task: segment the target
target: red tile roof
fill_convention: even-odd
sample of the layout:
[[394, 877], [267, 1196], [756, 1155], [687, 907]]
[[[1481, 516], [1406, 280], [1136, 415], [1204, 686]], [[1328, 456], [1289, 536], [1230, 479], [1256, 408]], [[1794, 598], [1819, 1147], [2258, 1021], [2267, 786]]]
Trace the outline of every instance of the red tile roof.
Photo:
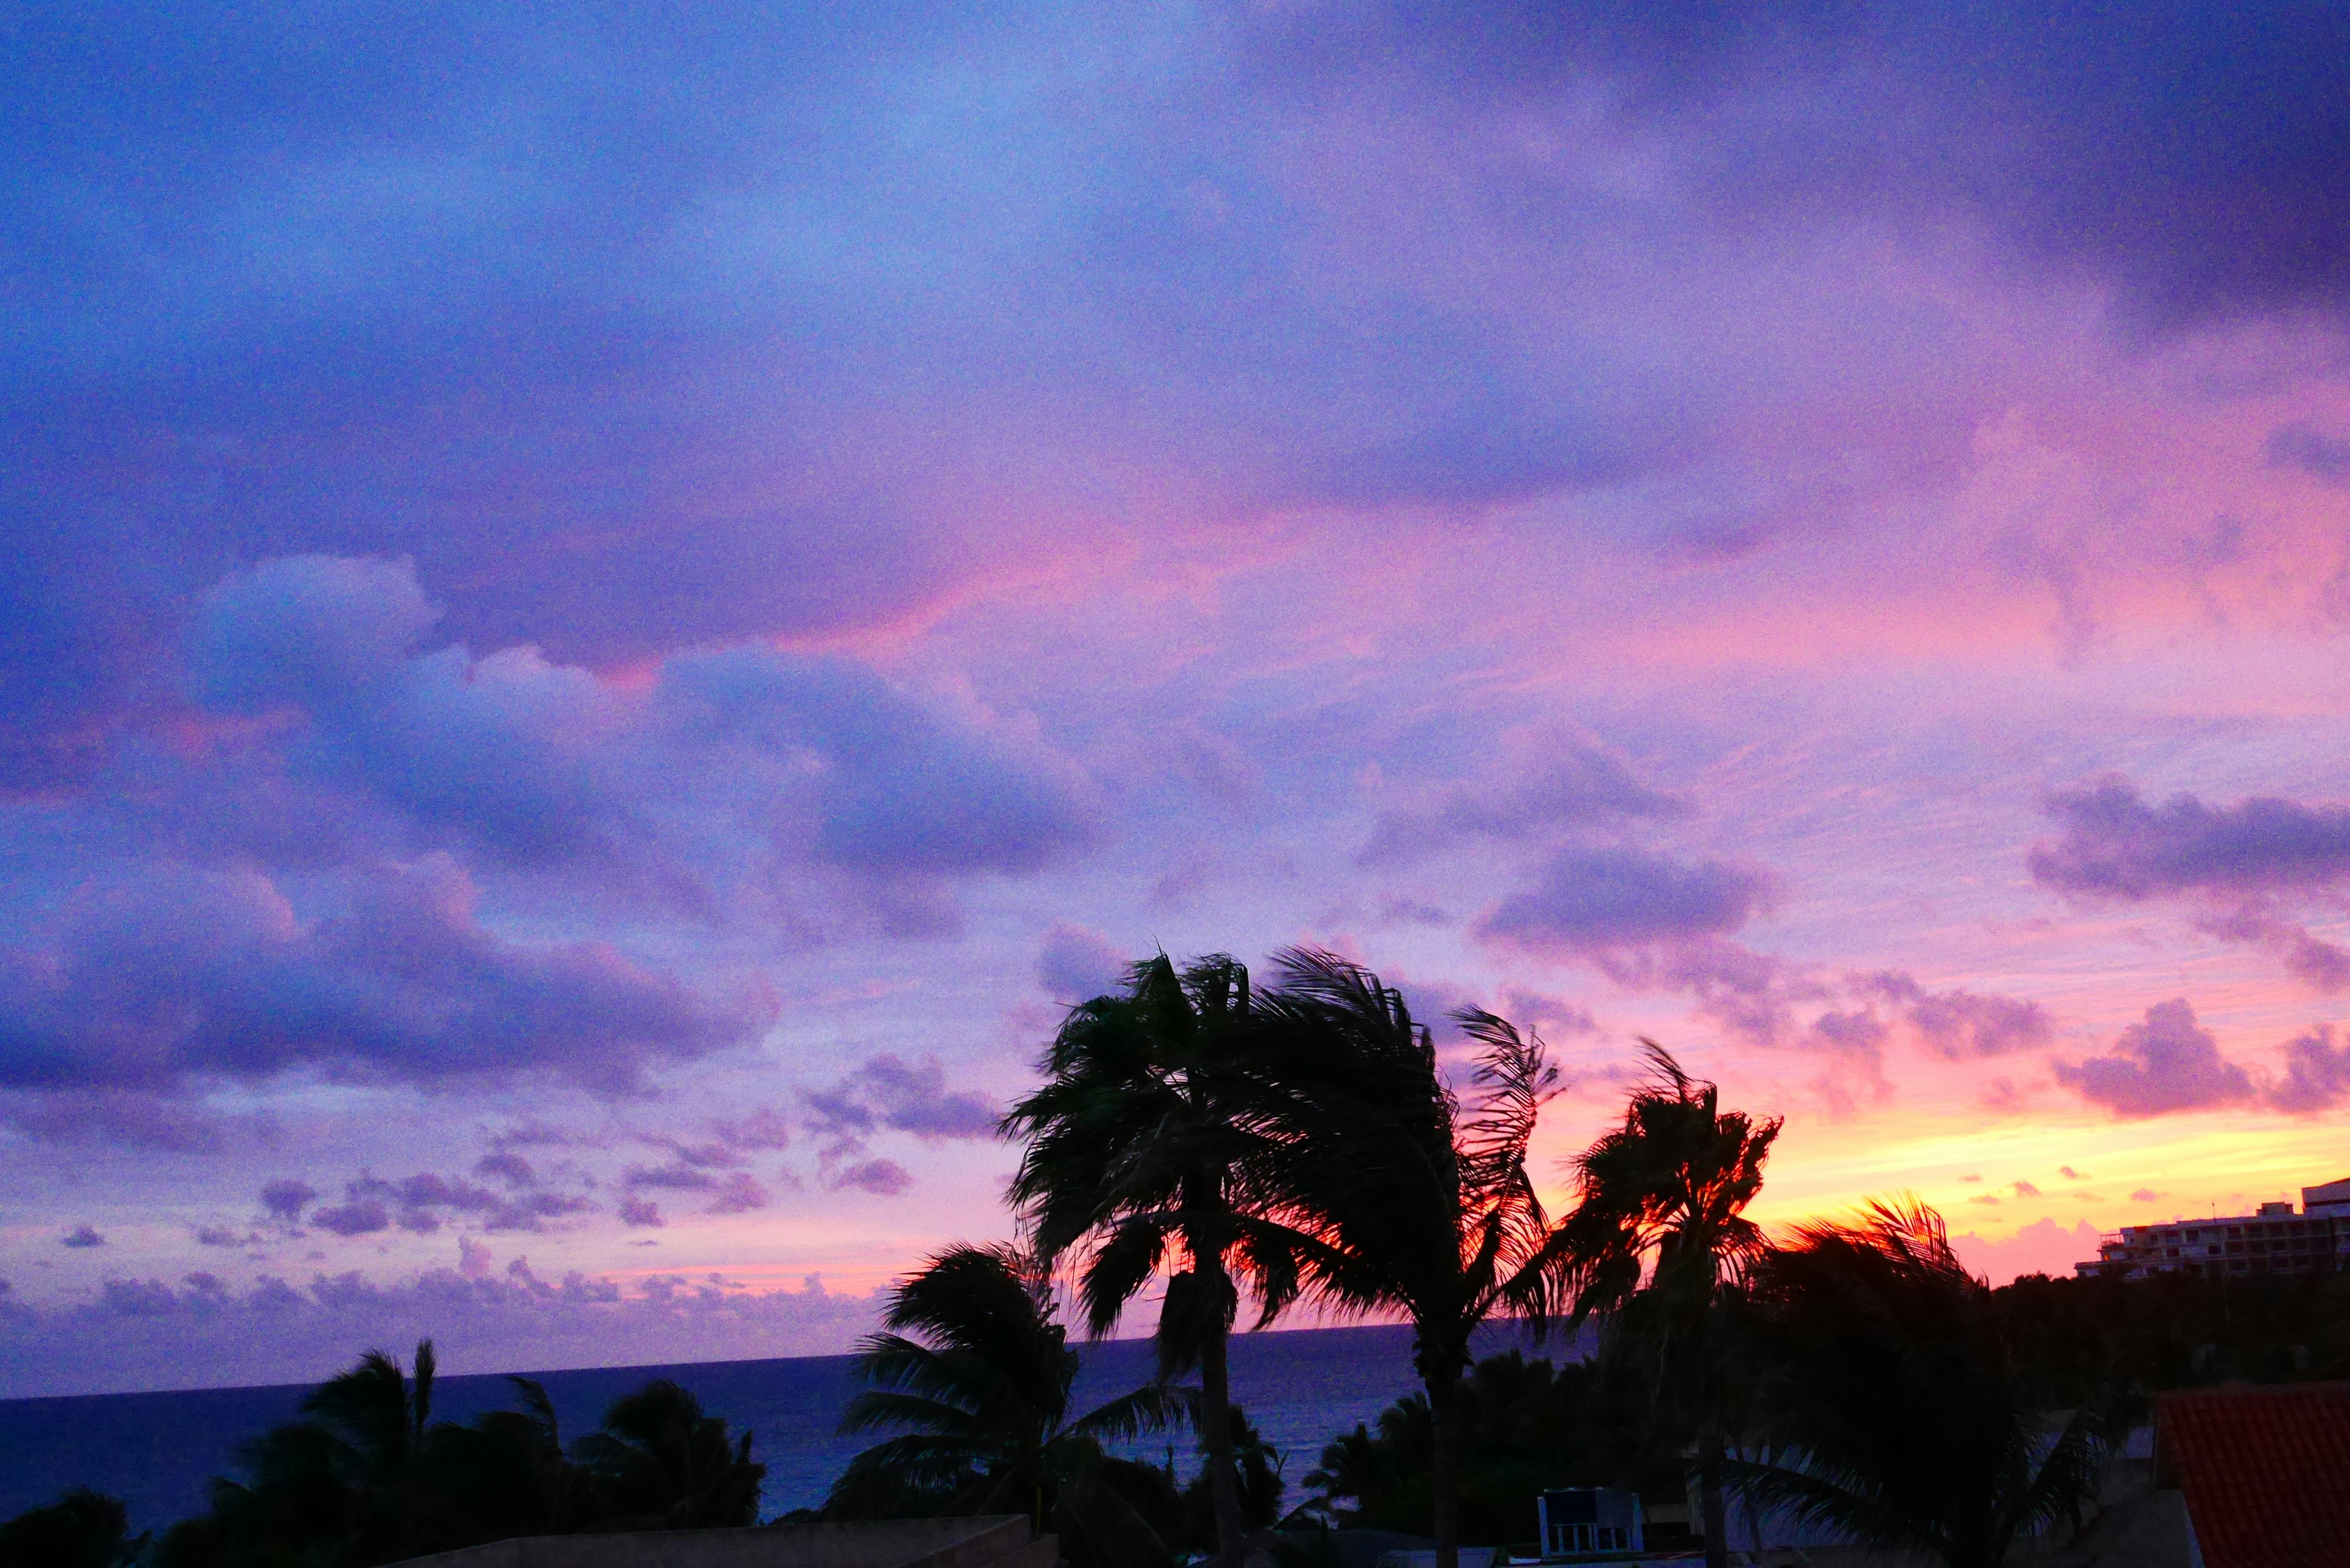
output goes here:
[[2180, 1486], [2206, 1568], [2350, 1568], [2350, 1382], [2187, 1391], [2160, 1397], [2157, 1422], [2165, 1468]]

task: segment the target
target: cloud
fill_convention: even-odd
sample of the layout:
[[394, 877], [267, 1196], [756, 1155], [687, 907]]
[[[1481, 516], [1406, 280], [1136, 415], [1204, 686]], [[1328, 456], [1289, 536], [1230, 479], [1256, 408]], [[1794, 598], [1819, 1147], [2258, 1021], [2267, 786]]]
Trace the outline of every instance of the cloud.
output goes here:
[[2297, 421], [2278, 427], [2269, 437], [2265, 450], [2270, 466], [2296, 468], [2330, 483], [2350, 483], [2350, 441], [2321, 431], [2306, 421]]
[[1056, 1001], [1073, 1004], [1119, 990], [1132, 960], [1119, 952], [1104, 936], [1066, 921], [1059, 921], [1048, 930], [1037, 960], [1036, 973], [1039, 985]]
[[301, 1065], [360, 1081], [431, 1082], [540, 1072], [613, 1093], [631, 1091], [654, 1064], [694, 1058], [752, 1037], [774, 1015], [774, 1002], [758, 992], [717, 1002], [639, 966], [602, 941], [529, 945], [504, 939], [481, 923], [477, 886], [445, 857], [372, 873], [339, 911], [305, 920], [277, 886], [252, 870], [159, 877], [107, 895], [82, 913], [51, 949], [12, 954], [17, 981], [0, 1007], [0, 1084], [29, 1088], [179, 1088], [203, 1075], [256, 1080]]
[[1570, 848], [1553, 853], [1540, 868], [1534, 888], [1502, 898], [1478, 919], [1474, 934], [1490, 942], [1540, 955], [1607, 959], [1636, 950], [1692, 943], [1734, 932], [1770, 906], [1775, 886], [1769, 875], [1712, 858], [1689, 865], [1662, 853], [1627, 848]]
[[993, 1138], [1000, 1113], [991, 1101], [976, 1092], [947, 1090], [943, 1065], [933, 1056], [913, 1064], [891, 1054], [873, 1057], [829, 1088], [806, 1095], [811, 1127], [832, 1141], [827, 1157], [862, 1151], [864, 1138], [884, 1129], [908, 1133], [925, 1140]]
[[0, 1095], [0, 1118], [30, 1138], [64, 1146], [99, 1144], [178, 1154], [213, 1155], [239, 1143], [266, 1143], [276, 1134], [276, 1121], [266, 1114], [233, 1114], [158, 1095], [122, 1089], [69, 1088]]
[[[538, 1231], [547, 1220], [583, 1211], [589, 1206], [586, 1197], [539, 1189], [504, 1194], [464, 1180], [426, 1172], [394, 1180], [364, 1174], [347, 1184], [347, 1204], [335, 1213], [366, 1219], [388, 1203], [400, 1230], [421, 1234], [435, 1233], [448, 1217], [463, 1216], [490, 1231]], [[313, 1222], [335, 1231], [339, 1228], [322, 1211], [313, 1214]]]
[[2090, 785], [2051, 794], [2046, 805], [2064, 829], [2057, 840], [2035, 846], [2028, 859], [2033, 875], [2042, 885], [2070, 894], [2137, 900], [2186, 894], [2262, 895], [2333, 888], [2350, 874], [2350, 807], [2308, 805], [2275, 797], [2251, 797], [2232, 806], [2213, 806], [2187, 793], [2174, 795], [2158, 806], [2147, 805], [2126, 780], [2109, 775]]
[[1505, 737], [1508, 758], [1499, 778], [1446, 785], [1380, 812], [1357, 863], [1371, 867], [1408, 864], [1440, 852], [1460, 840], [1483, 838], [1515, 844], [1544, 838], [1557, 830], [1597, 823], [1686, 817], [1693, 810], [1686, 800], [1656, 790], [1638, 779], [1623, 761], [1567, 728], [1547, 726]]
[[536, 1172], [527, 1158], [508, 1149], [497, 1149], [478, 1160], [474, 1167], [475, 1174], [495, 1178], [515, 1188], [526, 1189], [536, 1183]]
[[294, 1179], [280, 1179], [265, 1182], [259, 1196], [265, 1210], [274, 1219], [286, 1225], [299, 1223], [305, 1207], [320, 1196], [318, 1190], [304, 1181]]
[[2330, 1109], [2350, 1096], [2350, 1042], [2337, 1046], [2333, 1026], [2321, 1024], [2286, 1043], [2283, 1077], [2266, 1084], [2262, 1098], [2272, 1108], [2293, 1114], [2309, 1115]]
[[2188, 1001], [2178, 999], [2150, 1006], [2142, 1021], [2126, 1027], [2108, 1054], [2076, 1063], [2053, 1063], [2058, 1082], [2124, 1117], [2140, 1117], [2244, 1103], [2257, 1096], [2252, 1079], [2245, 1068], [2222, 1059], [2215, 1036], [2199, 1025]]
[[2164, 1195], [2147, 1188], [2141, 1188], [2133, 1191], [2130, 1195], [2131, 1201], [2144, 1203], [2158, 1201]]
[[733, 1215], [765, 1208], [770, 1199], [765, 1188], [746, 1171], [733, 1173], [719, 1185], [714, 1197], [705, 1211], [712, 1214]]
[[2316, 989], [2331, 992], [2350, 988], [2350, 953], [2279, 914], [2280, 908], [2316, 900], [2339, 905], [2350, 869], [2350, 808], [2256, 796], [2222, 808], [2181, 793], [2158, 807], [2147, 805], [2126, 781], [2110, 775], [2089, 786], [2051, 795], [2048, 807], [2065, 826], [2061, 838], [2034, 846], [2029, 859], [2036, 881], [2071, 896], [2135, 902], [2165, 898], [2187, 901], [2198, 909], [2198, 927], [2224, 939], [2256, 943], [2276, 951], [2289, 971]]
[[828, 1184], [837, 1189], [855, 1189], [883, 1197], [896, 1197], [912, 1185], [912, 1177], [901, 1165], [886, 1158], [874, 1158], [847, 1166], [836, 1173]]
[[2093, 1179], [2089, 1175], [2076, 1171], [2071, 1165], [2060, 1166], [2060, 1174], [2068, 1180], [2085, 1181]]
[[623, 1198], [617, 1210], [624, 1224], [630, 1228], [660, 1228], [666, 1224], [657, 1202], [639, 1195], [631, 1194]]
[[2037, 1002], [1959, 989], [1939, 993], [1920, 993], [1910, 1005], [1909, 1017], [1924, 1044], [1936, 1054], [1951, 1060], [2004, 1054], [2050, 1044], [2054, 1033], [2053, 1020]]
[[348, 1367], [356, 1345], [408, 1344], [430, 1334], [486, 1366], [619, 1365], [637, 1355], [668, 1363], [844, 1353], [874, 1323], [879, 1298], [813, 1289], [764, 1291], [676, 1279], [635, 1284], [580, 1271], [544, 1279], [519, 1258], [499, 1270], [461, 1247], [460, 1266], [379, 1281], [357, 1272], [315, 1275], [306, 1286], [265, 1274], [243, 1290], [199, 1271], [176, 1288], [160, 1278], [111, 1279], [88, 1303], [0, 1307], [0, 1397], [186, 1386], [191, 1367], [227, 1385], [317, 1380]]
[[2095, 1225], [2085, 1220], [2065, 1229], [2051, 1218], [2043, 1218], [2004, 1238], [1988, 1239], [1971, 1231], [1952, 1236], [1951, 1244], [1968, 1268], [1998, 1285], [2027, 1273], [2047, 1273], [2060, 1278], [2072, 1276], [2074, 1263], [2096, 1258], [2100, 1233]]
[[310, 1215], [310, 1224], [347, 1238], [383, 1231], [391, 1225], [390, 1211], [380, 1199], [357, 1198], [339, 1205], [317, 1209]]
[[2042, 1192], [2035, 1185], [2026, 1180], [2018, 1180], [2012, 1184], [2012, 1190], [2015, 1196], [2020, 1199], [2042, 1197]]
[[70, 1249], [93, 1249], [107, 1245], [106, 1238], [87, 1223], [77, 1226], [61, 1239], [61, 1245]]

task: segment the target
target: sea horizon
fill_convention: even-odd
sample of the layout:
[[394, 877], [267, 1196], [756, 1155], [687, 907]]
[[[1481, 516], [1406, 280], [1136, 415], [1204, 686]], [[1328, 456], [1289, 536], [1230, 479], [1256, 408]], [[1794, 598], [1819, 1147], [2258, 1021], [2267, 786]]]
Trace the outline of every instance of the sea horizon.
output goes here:
[[[38, 1396], [0, 1401], [0, 1518], [51, 1501], [65, 1489], [84, 1484], [124, 1501], [135, 1530], [158, 1530], [203, 1510], [209, 1479], [233, 1471], [239, 1445], [296, 1415], [311, 1382]], [[753, 1459], [767, 1467], [760, 1512], [763, 1520], [816, 1503], [847, 1459], [878, 1438], [837, 1435], [838, 1411], [855, 1388], [847, 1354], [468, 1373], [435, 1378], [433, 1417], [459, 1421], [514, 1404], [512, 1377], [540, 1380], [556, 1407], [566, 1441], [594, 1428], [606, 1404], [653, 1377], [669, 1376], [698, 1397], [706, 1411], [754, 1434]], [[1234, 1399], [1281, 1456], [1292, 1501], [1324, 1446], [1416, 1387], [1408, 1324], [1357, 1324], [1268, 1329], [1233, 1338], [1231, 1357]], [[1086, 1342], [1071, 1407], [1078, 1412], [1149, 1379], [1152, 1342], [1137, 1337]], [[1578, 1341], [1535, 1345], [1521, 1324], [1489, 1324], [1474, 1342], [1479, 1356], [1514, 1347], [1560, 1361]], [[1136, 1456], [1170, 1459], [1186, 1475], [1199, 1464], [1189, 1433], [1131, 1444]]]

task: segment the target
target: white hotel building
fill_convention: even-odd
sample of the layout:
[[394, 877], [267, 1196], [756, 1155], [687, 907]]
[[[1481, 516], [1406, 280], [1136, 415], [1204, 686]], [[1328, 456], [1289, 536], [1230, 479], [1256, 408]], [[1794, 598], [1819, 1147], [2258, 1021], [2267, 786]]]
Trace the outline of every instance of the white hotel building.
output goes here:
[[2101, 1240], [2099, 1260], [2075, 1265], [2081, 1274], [2116, 1271], [2135, 1279], [2159, 1273], [2186, 1272], [2215, 1277], [2275, 1272], [2308, 1272], [2350, 1268], [2350, 1178], [2303, 1189], [2302, 1210], [2297, 1215], [2290, 1202], [2262, 1203], [2253, 1215], [2207, 1219], [2184, 1219], [2170, 1223], [2126, 1227]]

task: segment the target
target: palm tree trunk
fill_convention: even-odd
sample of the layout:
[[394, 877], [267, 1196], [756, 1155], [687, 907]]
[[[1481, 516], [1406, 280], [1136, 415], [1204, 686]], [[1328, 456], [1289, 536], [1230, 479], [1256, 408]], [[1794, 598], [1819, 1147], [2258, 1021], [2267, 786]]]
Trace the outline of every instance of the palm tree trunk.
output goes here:
[[1431, 1528], [1436, 1544], [1436, 1568], [1459, 1568], [1459, 1507], [1460, 1383], [1458, 1373], [1427, 1381], [1432, 1419]]
[[1726, 1568], [1729, 1551], [1724, 1487], [1724, 1449], [1719, 1433], [1709, 1428], [1701, 1442], [1700, 1471], [1706, 1568]]
[[1245, 1525], [1241, 1514], [1232, 1431], [1228, 1359], [1228, 1334], [1221, 1324], [1211, 1324], [1201, 1350], [1202, 1423], [1206, 1429], [1202, 1435], [1207, 1452], [1211, 1497], [1215, 1519], [1220, 1568], [1243, 1568], [1245, 1557]]

